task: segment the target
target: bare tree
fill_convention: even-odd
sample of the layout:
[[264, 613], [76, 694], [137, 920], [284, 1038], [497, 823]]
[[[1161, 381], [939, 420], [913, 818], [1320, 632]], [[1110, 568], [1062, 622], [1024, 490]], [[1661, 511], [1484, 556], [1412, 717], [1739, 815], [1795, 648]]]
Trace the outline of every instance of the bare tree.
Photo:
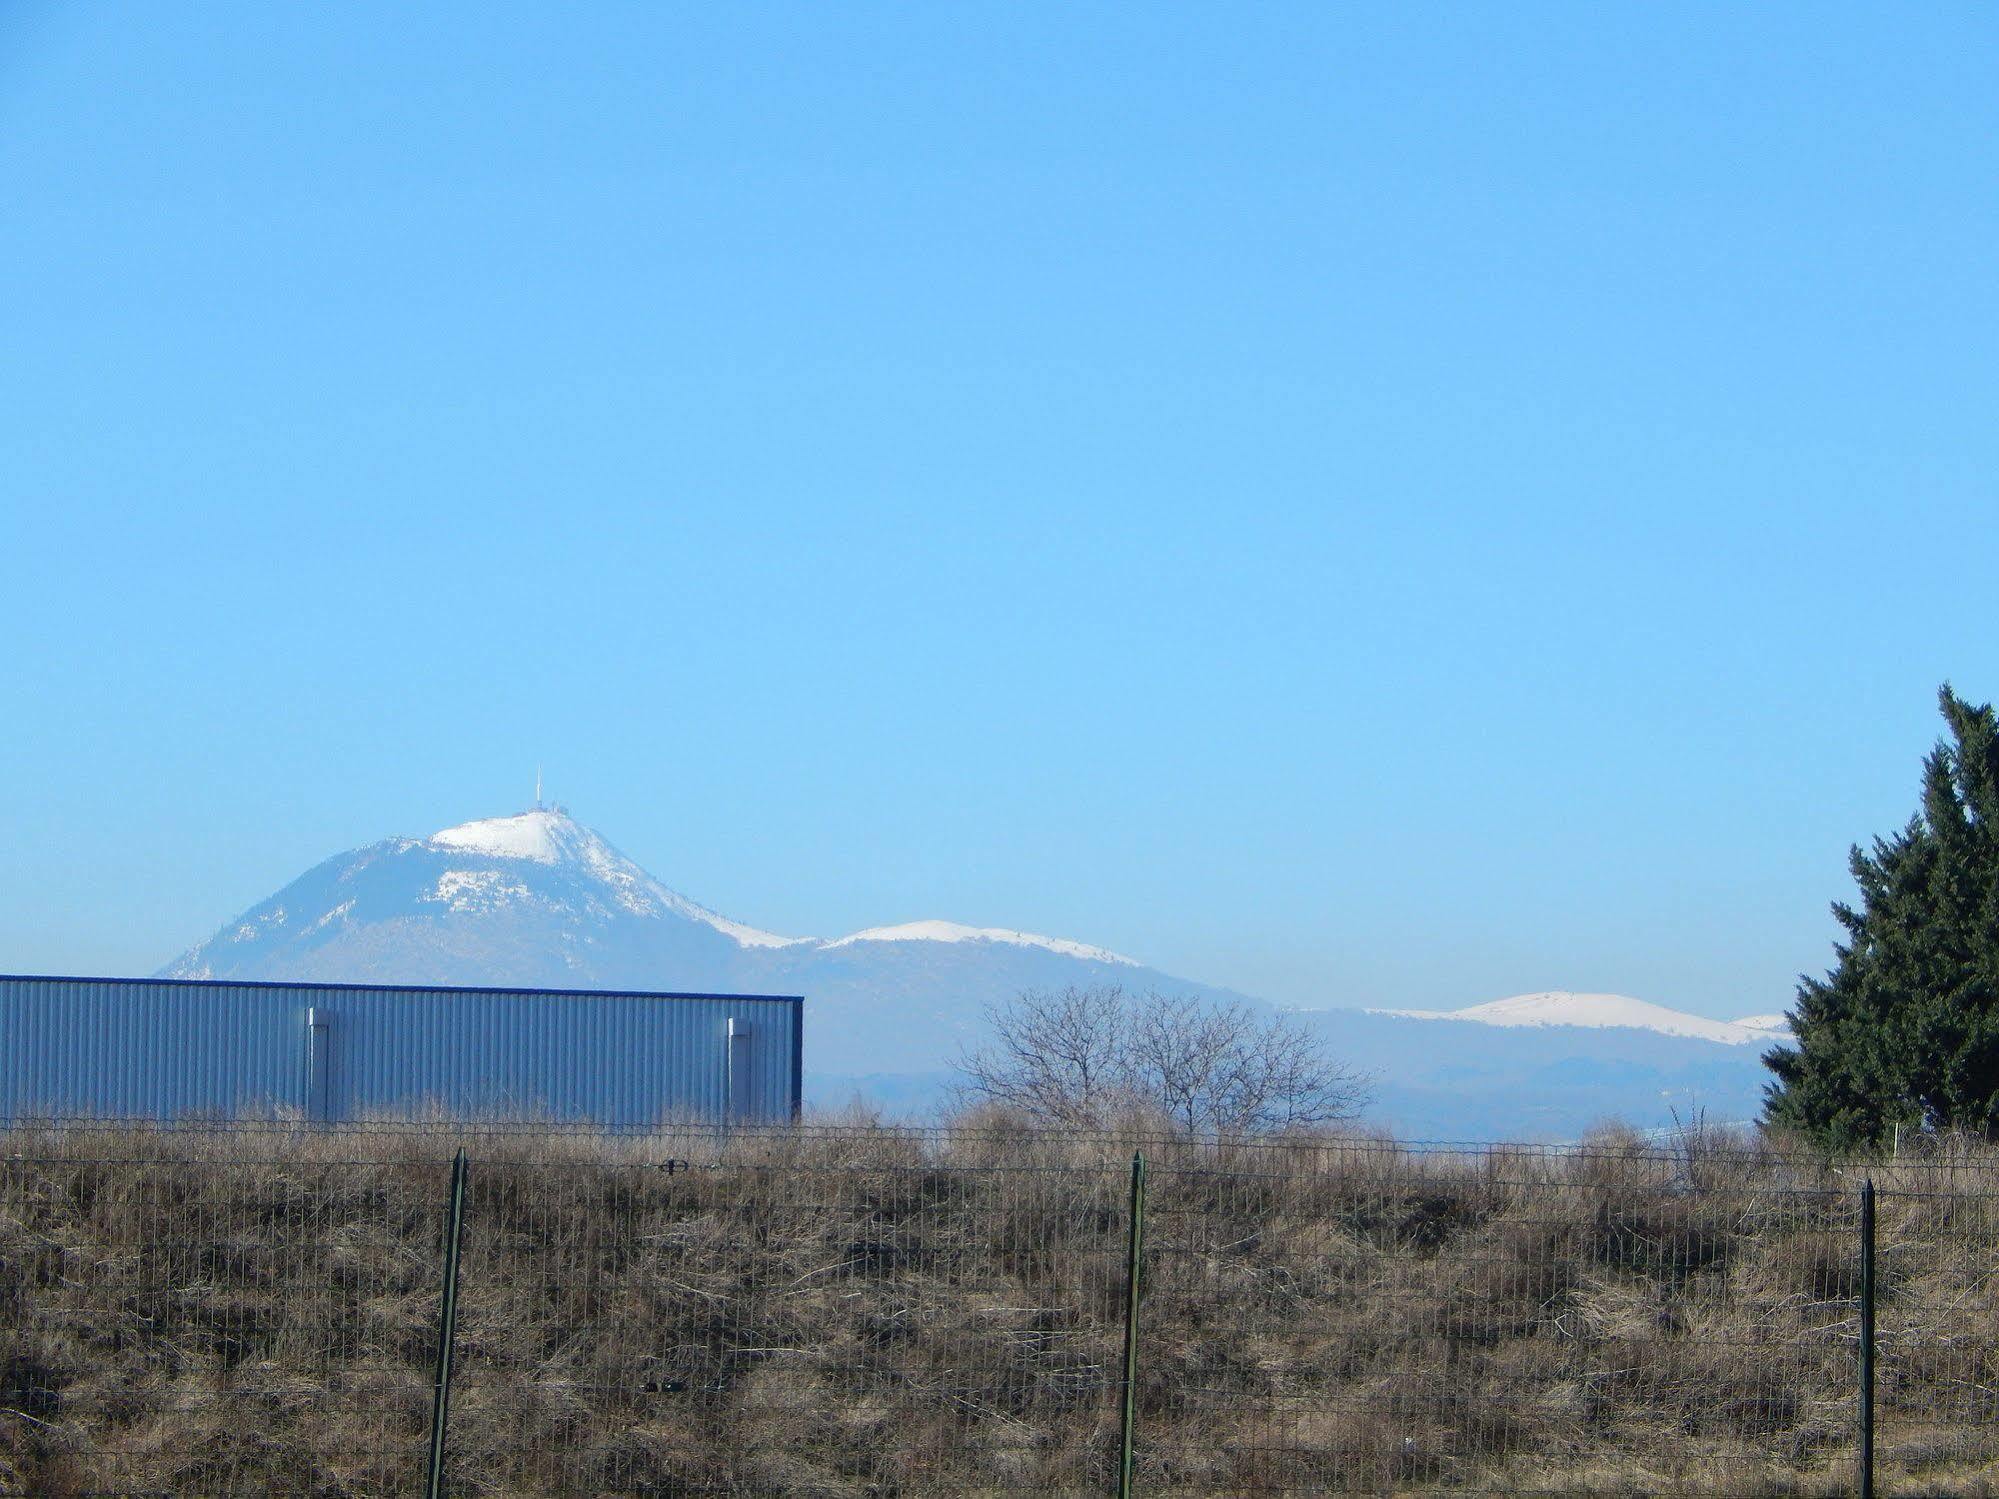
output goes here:
[[1070, 988], [1058, 992], [1028, 991], [985, 1010], [992, 1040], [960, 1056], [961, 1091], [971, 1099], [1015, 1107], [1033, 1117], [1066, 1124], [1101, 1123], [1126, 1102], [1127, 1004], [1120, 987]]
[[1038, 1119], [1067, 1125], [1107, 1123], [1117, 1113], [1137, 1107], [1155, 1109], [1192, 1134], [1260, 1133], [1353, 1119], [1368, 1102], [1367, 1078], [1329, 1056], [1319, 1038], [1283, 1014], [1262, 1015], [1242, 1002], [1212, 1002], [1188, 996], [1132, 995], [1115, 986], [1028, 992], [986, 1010], [992, 1040], [960, 1056], [961, 1092], [970, 1100], [1010, 1105]]
[[1355, 1118], [1367, 1101], [1366, 1077], [1329, 1057], [1321, 1040], [1294, 1020], [1280, 1014], [1261, 1015], [1240, 1001], [1210, 1003], [1195, 998], [1148, 995], [1132, 1006], [1129, 1045], [1134, 1087], [1189, 1132], [1224, 1134], [1261, 1133]]

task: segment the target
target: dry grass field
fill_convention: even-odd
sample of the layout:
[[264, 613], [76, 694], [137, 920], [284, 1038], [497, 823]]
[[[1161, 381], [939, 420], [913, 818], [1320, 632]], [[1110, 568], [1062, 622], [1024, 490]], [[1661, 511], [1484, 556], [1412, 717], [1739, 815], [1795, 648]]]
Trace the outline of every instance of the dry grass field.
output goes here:
[[[945, 1135], [856, 1126], [736, 1136], [667, 1132], [641, 1140], [410, 1128], [324, 1133], [21, 1129], [0, 1136], [0, 1493], [401, 1495], [420, 1491], [430, 1411], [450, 1152], [462, 1142], [471, 1156], [446, 1486], [455, 1495], [1108, 1493], [1116, 1462], [1129, 1154], [1142, 1144], [1150, 1165], [1137, 1448], [1141, 1492], [1833, 1495], [1854, 1491], [1859, 1171], [1741, 1141], [1693, 1140], [1667, 1150], [1609, 1137], [1579, 1151], [1413, 1151], [1370, 1140], [1304, 1140], [1226, 1147], [1134, 1133], [1095, 1140], [1037, 1134], [992, 1120]], [[1923, 1163], [1871, 1167], [1880, 1189], [1880, 1466], [1884, 1493], [1999, 1495], [1999, 1161], [1973, 1149]]]

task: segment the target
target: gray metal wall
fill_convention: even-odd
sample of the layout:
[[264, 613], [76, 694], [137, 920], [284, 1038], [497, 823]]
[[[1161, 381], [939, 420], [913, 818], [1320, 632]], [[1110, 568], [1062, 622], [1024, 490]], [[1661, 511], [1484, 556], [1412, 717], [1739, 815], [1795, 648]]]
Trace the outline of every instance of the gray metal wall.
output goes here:
[[205, 1115], [241, 1120], [292, 1110], [319, 1121], [340, 1122], [437, 1106], [454, 1115], [511, 1120], [551, 1118], [633, 1129], [680, 1118], [787, 1120], [798, 1106], [802, 1001], [795, 997], [684, 995], [37, 977], [0, 977], [0, 1121], [62, 1117], [168, 1120]]

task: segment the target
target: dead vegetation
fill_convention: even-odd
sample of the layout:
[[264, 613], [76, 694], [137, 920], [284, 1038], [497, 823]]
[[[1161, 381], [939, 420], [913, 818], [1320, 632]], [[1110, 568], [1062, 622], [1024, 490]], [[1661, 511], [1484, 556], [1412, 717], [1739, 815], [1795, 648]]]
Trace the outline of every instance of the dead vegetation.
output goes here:
[[[945, 1136], [861, 1126], [738, 1136], [667, 1132], [641, 1140], [407, 1129], [317, 1134], [73, 1130], [0, 1134], [0, 1492], [46, 1496], [116, 1493], [408, 1494], [420, 1482], [429, 1417], [449, 1151], [462, 1141], [472, 1156], [449, 1457], [454, 1494], [963, 1494], [1106, 1492], [1115, 1466], [1128, 1158], [1143, 1143], [1152, 1166], [1138, 1445], [1144, 1490], [1827, 1495], [1853, 1491], [1858, 1269], [1854, 1172], [1736, 1140], [1666, 1151], [1610, 1139], [1578, 1152], [1416, 1153], [1381, 1142], [1315, 1139], [1223, 1146], [1129, 1133], [1088, 1139], [1018, 1130], [993, 1119]], [[1982, 1151], [1872, 1171], [1881, 1189], [1881, 1484], [1885, 1492], [1999, 1494], [1999, 1171]]]

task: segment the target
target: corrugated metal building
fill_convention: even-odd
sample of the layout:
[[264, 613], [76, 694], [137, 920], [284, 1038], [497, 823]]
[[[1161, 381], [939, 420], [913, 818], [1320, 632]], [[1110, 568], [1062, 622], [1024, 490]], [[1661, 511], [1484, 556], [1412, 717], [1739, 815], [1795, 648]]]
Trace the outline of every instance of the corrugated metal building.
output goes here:
[[790, 1119], [799, 1108], [803, 1003], [800, 997], [660, 993], [0, 976], [0, 1120], [67, 1118], [159, 1120], [299, 1116], [315, 1122], [346, 1122], [438, 1108], [454, 1116], [493, 1120], [554, 1119], [633, 1129], [683, 1119], [765, 1121]]

